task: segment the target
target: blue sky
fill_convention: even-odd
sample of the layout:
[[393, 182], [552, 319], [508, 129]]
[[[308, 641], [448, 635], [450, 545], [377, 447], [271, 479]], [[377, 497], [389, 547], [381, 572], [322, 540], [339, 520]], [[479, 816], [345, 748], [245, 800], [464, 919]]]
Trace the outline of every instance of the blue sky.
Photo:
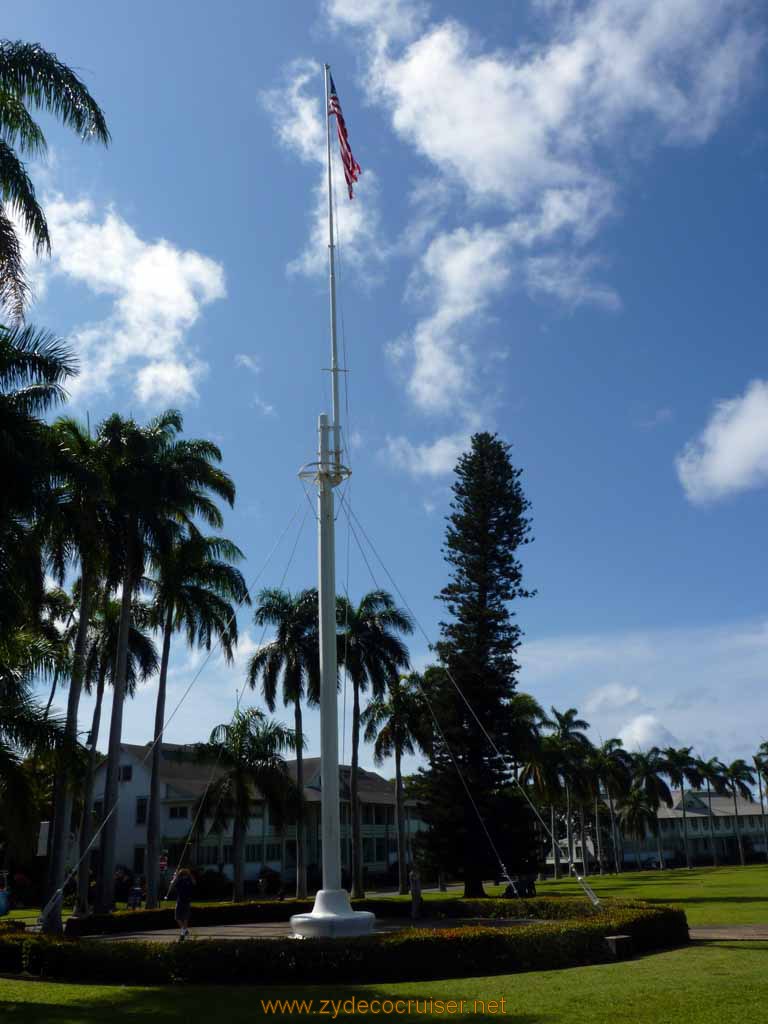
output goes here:
[[[32, 3], [5, 13], [5, 35], [39, 42], [79, 70], [105, 110], [115, 142], [103, 152], [50, 125], [51, 160], [34, 171], [52, 222], [53, 260], [31, 266], [38, 297], [30, 318], [70, 338], [84, 363], [71, 405], [93, 422], [114, 409], [144, 418], [171, 404], [183, 409], [187, 433], [216, 439], [239, 491], [225, 530], [247, 553], [246, 575], [253, 580], [287, 523], [292, 523], [260, 583], [278, 584], [299, 536], [285, 584], [297, 589], [316, 581], [314, 523], [295, 473], [314, 454], [316, 414], [327, 408], [327, 305], [321, 195], [323, 125], [321, 61], [330, 61], [362, 174], [354, 204], [338, 188], [344, 337], [348, 353], [352, 505], [430, 638], [441, 616], [433, 596], [447, 579], [440, 552], [452, 467], [473, 429], [491, 429], [513, 444], [532, 506], [535, 542], [525, 553], [526, 580], [539, 594], [517, 610], [525, 633], [520, 684], [547, 706], [579, 706], [597, 738], [621, 734], [629, 746], [676, 741], [728, 759], [747, 755], [768, 733], [768, 627], [764, 557], [768, 470], [768, 370], [765, 353], [766, 113], [765, 12], [758, 0], [525, 0], [477, 5], [390, 0], [335, 0], [297, 5], [137, 1], [130, 5]], [[246, 658], [262, 637], [243, 613], [241, 655], [231, 670], [212, 658], [167, 730], [169, 740], [197, 740], [230, 714]], [[154, 685], [126, 709], [125, 739], [150, 739]], [[203, 662], [179, 644], [174, 655], [171, 707]], [[352, 540], [348, 586], [354, 598], [373, 584]], [[346, 577], [347, 528], [339, 519], [339, 579]], [[415, 636], [414, 663], [426, 662], [426, 641]], [[310, 748], [317, 747], [317, 721], [309, 715]]]

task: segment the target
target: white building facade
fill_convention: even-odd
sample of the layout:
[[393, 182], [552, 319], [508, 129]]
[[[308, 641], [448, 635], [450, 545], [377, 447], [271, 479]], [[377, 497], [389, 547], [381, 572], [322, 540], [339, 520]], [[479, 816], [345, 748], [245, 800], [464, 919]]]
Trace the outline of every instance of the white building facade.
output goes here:
[[[179, 745], [163, 744], [161, 755], [161, 848], [168, 861], [168, 872], [182, 865], [201, 870], [217, 870], [231, 879], [233, 858], [231, 825], [219, 834], [207, 830], [205, 822], [191, 834], [200, 800], [216, 771], [215, 766], [184, 761], [178, 757]], [[117, 810], [116, 865], [139, 877], [146, 872], [147, 827], [150, 781], [149, 746], [122, 744], [119, 774], [119, 802]], [[384, 881], [397, 862], [394, 783], [373, 772], [360, 769], [358, 788], [360, 807], [363, 869], [369, 882]], [[296, 859], [296, 830], [294, 824], [276, 826], [258, 792], [254, 798], [254, 815], [249, 821], [245, 844], [245, 881], [255, 882], [267, 869], [289, 884], [295, 881]], [[306, 861], [310, 885], [320, 881], [321, 846], [320, 833], [320, 758], [307, 756], [304, 760], [305, 836]], [[349, 766], [341, 766], [341, 808], [342, 868], [349, 869], [351, 844], [349, 788]], [[416, 817], [414, 802], [406, 801], [407, 860], [411, 861], [411, 837], [425, 826]], [[97, 821], [102, 819], [106, 761], [96, 771], [94, 790], [94, 810]], [[288, 762], [288, 771], [295, 779], [295, 762]]]

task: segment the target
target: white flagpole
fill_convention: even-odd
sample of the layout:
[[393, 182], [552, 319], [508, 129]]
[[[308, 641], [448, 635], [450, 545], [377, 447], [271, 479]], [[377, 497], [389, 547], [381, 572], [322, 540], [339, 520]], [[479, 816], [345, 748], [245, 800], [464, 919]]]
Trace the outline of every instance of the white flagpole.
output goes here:
[[332, 416], [330, 424], [325, 413], [319, 417], [319, 444], [318, 461], [302, 470], [300, 477], [314, 480], [318, 489], [318, 585], [319, 607], [320, 687], [322, 888], [317, 894], [312, 913], [292, 916], [291, 923], [293, 934], [298, 937], [359, 935], [372, 931], [375, 916], [368, 912], [352, 912], [348, 891], [341, 888], [341, 859], [339, 795], [336, 591], [335, 582], [335, 522], [333, 489], [351, 473], [341, 462], [338, 393], [333, 207], [331, 167], [331, 138], [329, 108], [329, 64], [324, 69], [327, 132], [330, 308], [332, 394]]
[[337, 471], [341, 464], [341, 454], [339, 412], [339, 395], [338, 380], [339, 374], [337, 352], [337, 329], [334, 226], [332, 180], [331, 119], [329, 115], [330, 87], [330, 65], [324, 64], [324, 71], [327, 160], [328, 243], [329, 263], [330, 326], [331, 342], [331, 363], [332, 399], [331, 420], [333, 435], [333, 460]]

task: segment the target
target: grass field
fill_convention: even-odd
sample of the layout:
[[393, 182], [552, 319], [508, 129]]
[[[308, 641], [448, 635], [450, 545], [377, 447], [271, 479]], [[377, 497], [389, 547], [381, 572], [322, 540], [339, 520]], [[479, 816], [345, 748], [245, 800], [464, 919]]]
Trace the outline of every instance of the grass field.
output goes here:
[[[304, 1016], [288, 1012], [266, 1015], [261, 999], [313, 999], [316, 1019], [333, 1019], [330, 1007], [322, 1015], [320, 1000], [375, 999], [419, 1000], [421, 1013], [412, 1005], [410, 1013], [381, 1012], [379, 1020], [426, 1021], [440, 1015], [423, 1012], [425, 999], [466, 1000], [465, 1012], [439, 1018], [464, 1022], [504, 1018], [514, 1024], [611, 1024], [621, 1021], [644, 1024], [754, 1024], [765, 1019], [768, 996], [768, 943], [708, 943], [617, 964], [497, 977], [349, 988], [303, 987], [298, 990], [277, 989], [169, 987], [165, 988], [86, 986], [0, 980], [0, 1018], [16, 1024], [100, 1024], [143, 1019], [157, 1024], [205, 1021], [223, 1017], [228, 1024], [275, 1019], [298, 1022]], [[372, 1014], [341, 1014], [337, 1018], [371, 1019]], [[484, 1000], [487, 1008], [474, 1013], [474, 1000]], [[494, 1014], [487, 1011], [490, 999], [499, 1003]], [[505, 999], [502, 1015], [500, 1000]]]

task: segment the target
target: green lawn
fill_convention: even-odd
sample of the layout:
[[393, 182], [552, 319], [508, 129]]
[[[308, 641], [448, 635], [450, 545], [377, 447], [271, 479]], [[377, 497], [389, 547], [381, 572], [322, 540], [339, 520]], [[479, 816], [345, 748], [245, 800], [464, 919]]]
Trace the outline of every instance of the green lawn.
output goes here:
[[[751, 924], [768, 924], [768, 865], [752, 865], [744, 867], [681, 869], [658, 872], [646, 871], [615, 875], [591, 877], [587, 880], [597, 894], [612, 897], [639, 898], [653, 902], [679, 904], [685, 911], [690, 925]], [[537, 891], [542, 895], [570, 895], [581, 891], [577, 883], [572, 879], [537, 884]]]
[[[505, 1000], [505, 1018], [517, 1024], [613, 1024], [620, 1021], [644, 1024], [747, 1024], [765, 1019], [768, 996], [768, 942], [701, 944], [624, 963], [547, 972], [432, 982], [338, 988], [313, 986], [294, 990], [285, 989], [169, 987], [165, 988], [90, 986], [0, 980], [0, 1018], [16, 1024], [94, 1024], [136, 1020], [156, 1022], [199, 1022], [223, 1017], [230, 1024], [270, 1019], [261, 1008], [261, 999], [312, 999], [317, 1011], [320, 999], [399, 999], [404, 1000], [447, 999], [466, 1000], [465, 1012], [450, 1016], [455, 1021], [488, 1020], [502, 1013], [472, 1013], [474, 1000]], [[435, 1017], [413, 1007], [410, 1014], [380, 1013], [380, 1020], [424, 1021]], [[284, 1021], [301, 1021], [301, 1014], [274, 1014]], [[349, 1015], [360, 1021], [365, 1015]]]

